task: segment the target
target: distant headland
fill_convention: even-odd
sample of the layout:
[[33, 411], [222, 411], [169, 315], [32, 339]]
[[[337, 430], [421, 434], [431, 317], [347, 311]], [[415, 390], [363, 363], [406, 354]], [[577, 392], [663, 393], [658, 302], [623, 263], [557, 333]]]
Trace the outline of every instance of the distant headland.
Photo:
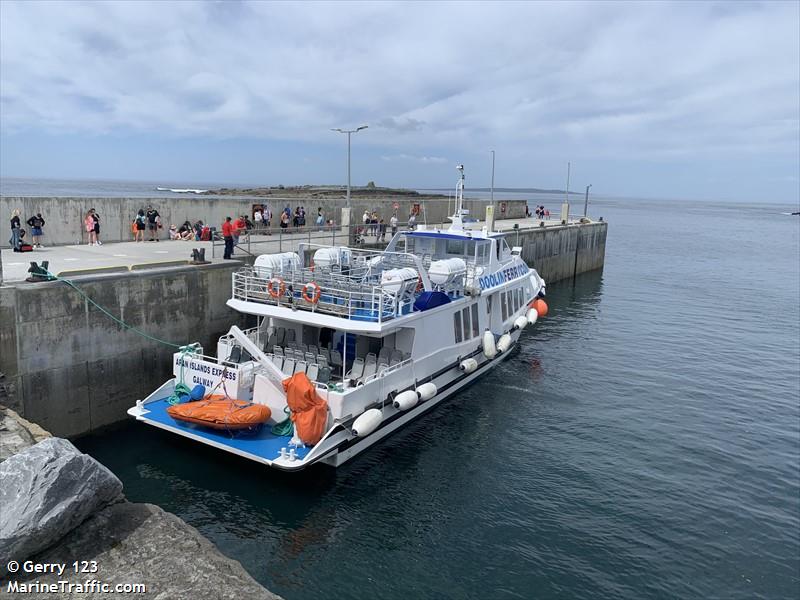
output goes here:
[[[278, 185], [278, 186], [243, 188], [221, 188], [202, 191], [199, 195], [230, 196], [275, 197], [330, 198], [337, 198], [346, 196], [346, 187], [337, 185], [314, 185], [288, 186]], [[376, 197], [398, 196], [410, 198], [446, 198], [446, 195], [438, 194], [421, 194], [415, 190], [380, 187], [371, 182], [364, 187], [351, 187], [351, 197], [368, 198]]]

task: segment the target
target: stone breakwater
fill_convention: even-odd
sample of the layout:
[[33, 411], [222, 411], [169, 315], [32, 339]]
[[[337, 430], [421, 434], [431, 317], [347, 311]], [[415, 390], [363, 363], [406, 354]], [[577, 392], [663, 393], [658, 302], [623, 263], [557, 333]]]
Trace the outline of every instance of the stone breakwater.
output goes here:
[[[0, 447], [15, 450], [0, 457], [0, 598], [18, 597], [21, 593], [30, 598], [106, 598], [110, 595], [86, 581], [94, 581], [111, 586], [138, 584], [137, 592], [124, 595], [131, 598], [187, 598], [205, 600], [249, 598], [271, 600], [280, 598], [259, 585], [237, 561], [225, 557], [195, 529], [177, 517], [153, 505], [131, 503], [125, 499], [121, 483], [117, 477], [94, 459], [78, 451], [69, 441], [53, 437], [8, 409], [0, 406]], [[62, 582], [75, 585], [71, 591], [64, 592]], [[53, 594], [48, 586], [56, 586], [60, 593]]]

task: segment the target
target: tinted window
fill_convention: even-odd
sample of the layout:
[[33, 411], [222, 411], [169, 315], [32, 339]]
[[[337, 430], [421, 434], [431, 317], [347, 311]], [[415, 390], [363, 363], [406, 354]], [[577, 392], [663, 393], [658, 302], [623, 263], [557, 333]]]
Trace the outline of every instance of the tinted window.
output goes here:
[[460, 343], [462, 340], [462, 334], [461, 315], [460, 311], [454, 312], [454, 325], [455, 343]]
[[472, 305], [471, 309], [472, 321], [472, 336], [475, 337], [479, 335], [478, 310], [477, 303]]
[[462, 312], [463, 324], [464, 340], [467, 340], [471, 338], [471, 322], [469, 308], [465, 308]]

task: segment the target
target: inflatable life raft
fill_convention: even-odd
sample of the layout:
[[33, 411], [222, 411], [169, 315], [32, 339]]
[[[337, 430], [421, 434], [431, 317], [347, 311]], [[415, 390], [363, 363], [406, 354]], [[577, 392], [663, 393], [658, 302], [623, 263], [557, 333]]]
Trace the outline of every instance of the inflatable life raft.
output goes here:
[[237, 430], [254, 429], [269, 421], [271, 414], [269, 407], [240, 400], [230, 399], [220, 395], [213, 395], [200, 400], [174, 405], [167, 408], [167, 413], [175, 420], [199, 425], [215, 429], [226, 430]]

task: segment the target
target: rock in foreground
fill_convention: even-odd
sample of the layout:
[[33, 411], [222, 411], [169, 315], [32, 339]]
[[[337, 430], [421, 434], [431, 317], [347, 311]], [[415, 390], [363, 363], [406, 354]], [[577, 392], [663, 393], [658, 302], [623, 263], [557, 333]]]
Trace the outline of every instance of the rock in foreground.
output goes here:
[[89, 456], [81, 453], [69, 441], [58, 438], [48, 438], [12, 456], [0, 464], [0, 567], [0, 575], [5, 575], [6, 563], [11, 559], [22, 561], [52, 545], [98, 510], [109, 503], [122, 500], [122, 482], [105, 467]]
[[[90, 575], [63, 575], [26, 576], [16, 579], [20, 584], [33, 581], [52, 583], [65, 579], [76, 582], [94, 579], [110, 584], [144, 584], [147, 592], [126, 594], [124, 598], [215, 600], [239, 599], [268, 600], [280, 599], [256, 582], [237, 561], [225, 557], [195, 529], [178, 518], [154, 505], [123, 502], [106, 507], [65, 537], [59, 544], [34, 558], [37, 563], [65, 563], [70, 565], [75, 561], [91, 560], [97, 563], [97, 572]], [[99, 592], [75, 594], [79, 598], [105, 598], [110, 597]], [[53, 598], [52, 594], [26, 593], [27, 598]]]

